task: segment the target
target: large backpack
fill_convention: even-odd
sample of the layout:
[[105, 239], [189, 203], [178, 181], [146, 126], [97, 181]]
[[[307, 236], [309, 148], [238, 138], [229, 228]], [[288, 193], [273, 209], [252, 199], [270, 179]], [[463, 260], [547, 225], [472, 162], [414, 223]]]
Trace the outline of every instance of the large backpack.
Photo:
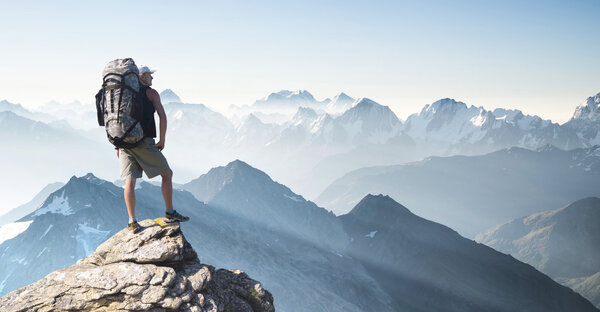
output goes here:
[[113, 60], [107, 64], [103, 71], [103, 82], [102, 87], [96, 95], [96, 106], [97, 110], [98, 124], [105, 127], [108, 139], [116, 148], [131, 148], [136, 146], [140, 143], [144, 136], [143, 130], [140, 122], [143, 116], [143, 108], [141, 100], [139, 76], [139, 72], [137, 67], [131, 58]]

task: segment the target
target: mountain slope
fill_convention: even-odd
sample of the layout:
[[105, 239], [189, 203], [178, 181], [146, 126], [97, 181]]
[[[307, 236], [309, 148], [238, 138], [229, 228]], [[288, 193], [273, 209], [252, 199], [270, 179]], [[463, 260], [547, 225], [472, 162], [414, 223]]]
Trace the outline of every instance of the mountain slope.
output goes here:
[[566, 151], [549, 146], [535, 151], [518, 148], [511, 148], [480, 156], [431, 157], [419, 162], [402, 165], [365, 168], [350, 172], [330, 185], [316, 200], [319, 205], [340, 214], [346, 213], [363, 197], [368, 193], [386, 193], [394, 197], [401, 198], [420, 215], [428, 219], [449, 226], [467, 237], [473, 237], [478, 233], [497, 225], [525, 215], [546, 210], [550, 207], [560, 207], [581, 198], [589, 196], [600, 196], [600, 189], [596, 186], [600, 178], [600, 146]]
[[349, 247], [350, 255], [360, 260], [394, 299], [397, 308], [416, 311], [597, 311], [590, 303], [568, 288], [561, 286], [530, 266], [485, 246], [464, 238], [449, 228], [416, 216], [388, 196], [367, 195], [351, 212], [340, 217], [346, 231], [354, 239]]
[[243, 217], [270, 228], [306, 239], [318, 245], [329, 246], [334, 249], [339, 249], [347, 242], [340, 224], [335, 215], [294, 193], [287, 187], [274, 181], [265, 173], [252, 167], [240, 160], [236, 160], [223, 167], [213, 168], [206, 174], [184, 185], [182, 188], [192, 193], [196, 198], [209, 204], [224, 209], [237, 216]]
[[512, 255], [522, 261], [530, 264], [552, 277], [572, 278], [591, 275], [600, 272], [600, 227], [600, 198], [592, 197], [576, 201], [559, 209], [535, 214], [514, 220], [490, 230], [478, 236], [476, 240], [495, 249]]
[[582, 295], [595, 305], [596, 307], [600, 309], [600, 272], [596, 273], [596, 274], [586, 277], [567, 279], [557, 279], [560, 283], [566, 286], [571, 288]]
[[0, 217], [0, 226], [17, 220], [32, 212], [36, 209], [40, 207], [44, 200], [52, 193], [65, 185], [61, 182], [56, 182], [50, 184], [45, 187], [30, 201], [24, 204], [12, 209]]
[[[223, 267], [239, 268], [256, 278], [279, 299], [275, 302], [276, 308], [286, 311], [364, 311], [372, 308], [378, 311], [392, 311], [391, 300], [358, 262], [335, 251], [289, 234], [230, 213], [234, 208], [219, 208], [200, 203], [188, 192], [175, 190], [173, 195], [174, 207], [192, 218], [181, 225], [190, 243], [198, 253], [201, 261]], [[49, 197], [44, 205], [21, 222], [31, 222], [24, 232], [0, 245], [0, 295], [39, 279], [53, 271], [70, 265], [96, 248], [102, 240], [125, 227], [128, 221], [121, 188], [89, 175], [85, 177], [71, 179], [67, 184]], [[160, 188], [148, 183], [142, 183], [136, 191], [136, 214], [138, 219], [155, 218], [164, 214], [163, 201]], [[292, 206], [306, 212], [302, 215], [309, 215], [313, 212], [308, 205]], [[262, 215], [261, 207], [257, 207], [256, 213]], [[274, 207], [266, 207], [264, 215]]]
[[24, 108], [21, 104], [14, 104], [9, 102], [3, 99], [0, 103], [0, 112], [9, 111], [15, 114], [25, 118], [44, 122], [48, 122], [56, 120], [56, 118], [46, 113], [34, 112]]
[[560, 209], [538, 213], [506, 223], [477, 236], [478, 241], [504, 253], [510, 254], [516, 258], [531, 265], [565, 285], [570, 287], [583, 295], [600, 308], [600, 251], [598, 247], [600, 243], [600, 198], [591, 197], [576, 201]]
[[60, 180], [74, 172], [84, 174], [90, 171], [98, 172], [104, 176], [115, 172], [115, 165], [118, 161], [115, 157], [114, 151], [100, 128], [96, 129], [104, 136], [102, 143], [84, 136], [80, 131], [57, 129], [42, 122], [34, 121], [17, 115], [11, 112], [0, 112], [0, 139], [4, 145], [2, 149], [2, 159], [7, 165], [4, 171], [5, 179], [0, 180], [0, 197], [4, 199], [0, 204], [0, 210], [2, 214], [21, 203], [34, 197], [36, 192], [52, 182]]

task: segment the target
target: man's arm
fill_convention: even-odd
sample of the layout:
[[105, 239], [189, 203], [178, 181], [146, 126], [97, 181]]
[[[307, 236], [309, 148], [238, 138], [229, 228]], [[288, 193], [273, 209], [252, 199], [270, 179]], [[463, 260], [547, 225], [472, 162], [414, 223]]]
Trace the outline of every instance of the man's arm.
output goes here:
[[164, 149], [166, 132], [167, 126], [167, 118], [162, 104], [160, 100], [160, 97], [157, 91], [149, 87], [146, 93], [148, 97], [153, 104], [155, 109], [158, 114], [159, 118], [159, 142], [153, 146], [160, 149], [160, 150]]

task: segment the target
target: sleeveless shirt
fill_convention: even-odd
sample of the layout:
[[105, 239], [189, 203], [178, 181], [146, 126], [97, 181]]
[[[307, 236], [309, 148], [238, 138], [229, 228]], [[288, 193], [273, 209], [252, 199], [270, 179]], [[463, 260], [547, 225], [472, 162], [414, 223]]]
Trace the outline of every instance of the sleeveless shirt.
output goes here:
[[148, 137], [155, 138], [156, 136], [156, 128], [154, 116], [155, 110], [154, 106], [152, 102], [148, 97], [146, 92], [149, 87], [147, 86], [141, 85], [140, 92], [142, 96], [141, 100], [143, 109], [142, 119], [140, 123], [144, 132], [144, 137]]

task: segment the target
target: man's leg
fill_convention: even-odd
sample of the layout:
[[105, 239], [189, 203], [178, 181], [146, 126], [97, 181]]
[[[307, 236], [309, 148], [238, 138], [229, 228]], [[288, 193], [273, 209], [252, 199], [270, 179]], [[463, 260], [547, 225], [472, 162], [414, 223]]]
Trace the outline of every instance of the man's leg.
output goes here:
[[135, 205], [136, 201], [135, 196], [135, 189], [136, 179], [134, 178], [128, 178], [125, 183], [124, 190], [124, 197], [127, 208], [128, 214], [130, 219], [135, 219]]
[[169, 169], [169, 170], [162, 174], [161, 173], [162, 180], [161, 189], [165, 204], [166, 211], [168, 211], [172, 210], [173, 206], [172, 201], [172, 191], [173, 193], [172, 185], [172, 181], [173, 171]]

